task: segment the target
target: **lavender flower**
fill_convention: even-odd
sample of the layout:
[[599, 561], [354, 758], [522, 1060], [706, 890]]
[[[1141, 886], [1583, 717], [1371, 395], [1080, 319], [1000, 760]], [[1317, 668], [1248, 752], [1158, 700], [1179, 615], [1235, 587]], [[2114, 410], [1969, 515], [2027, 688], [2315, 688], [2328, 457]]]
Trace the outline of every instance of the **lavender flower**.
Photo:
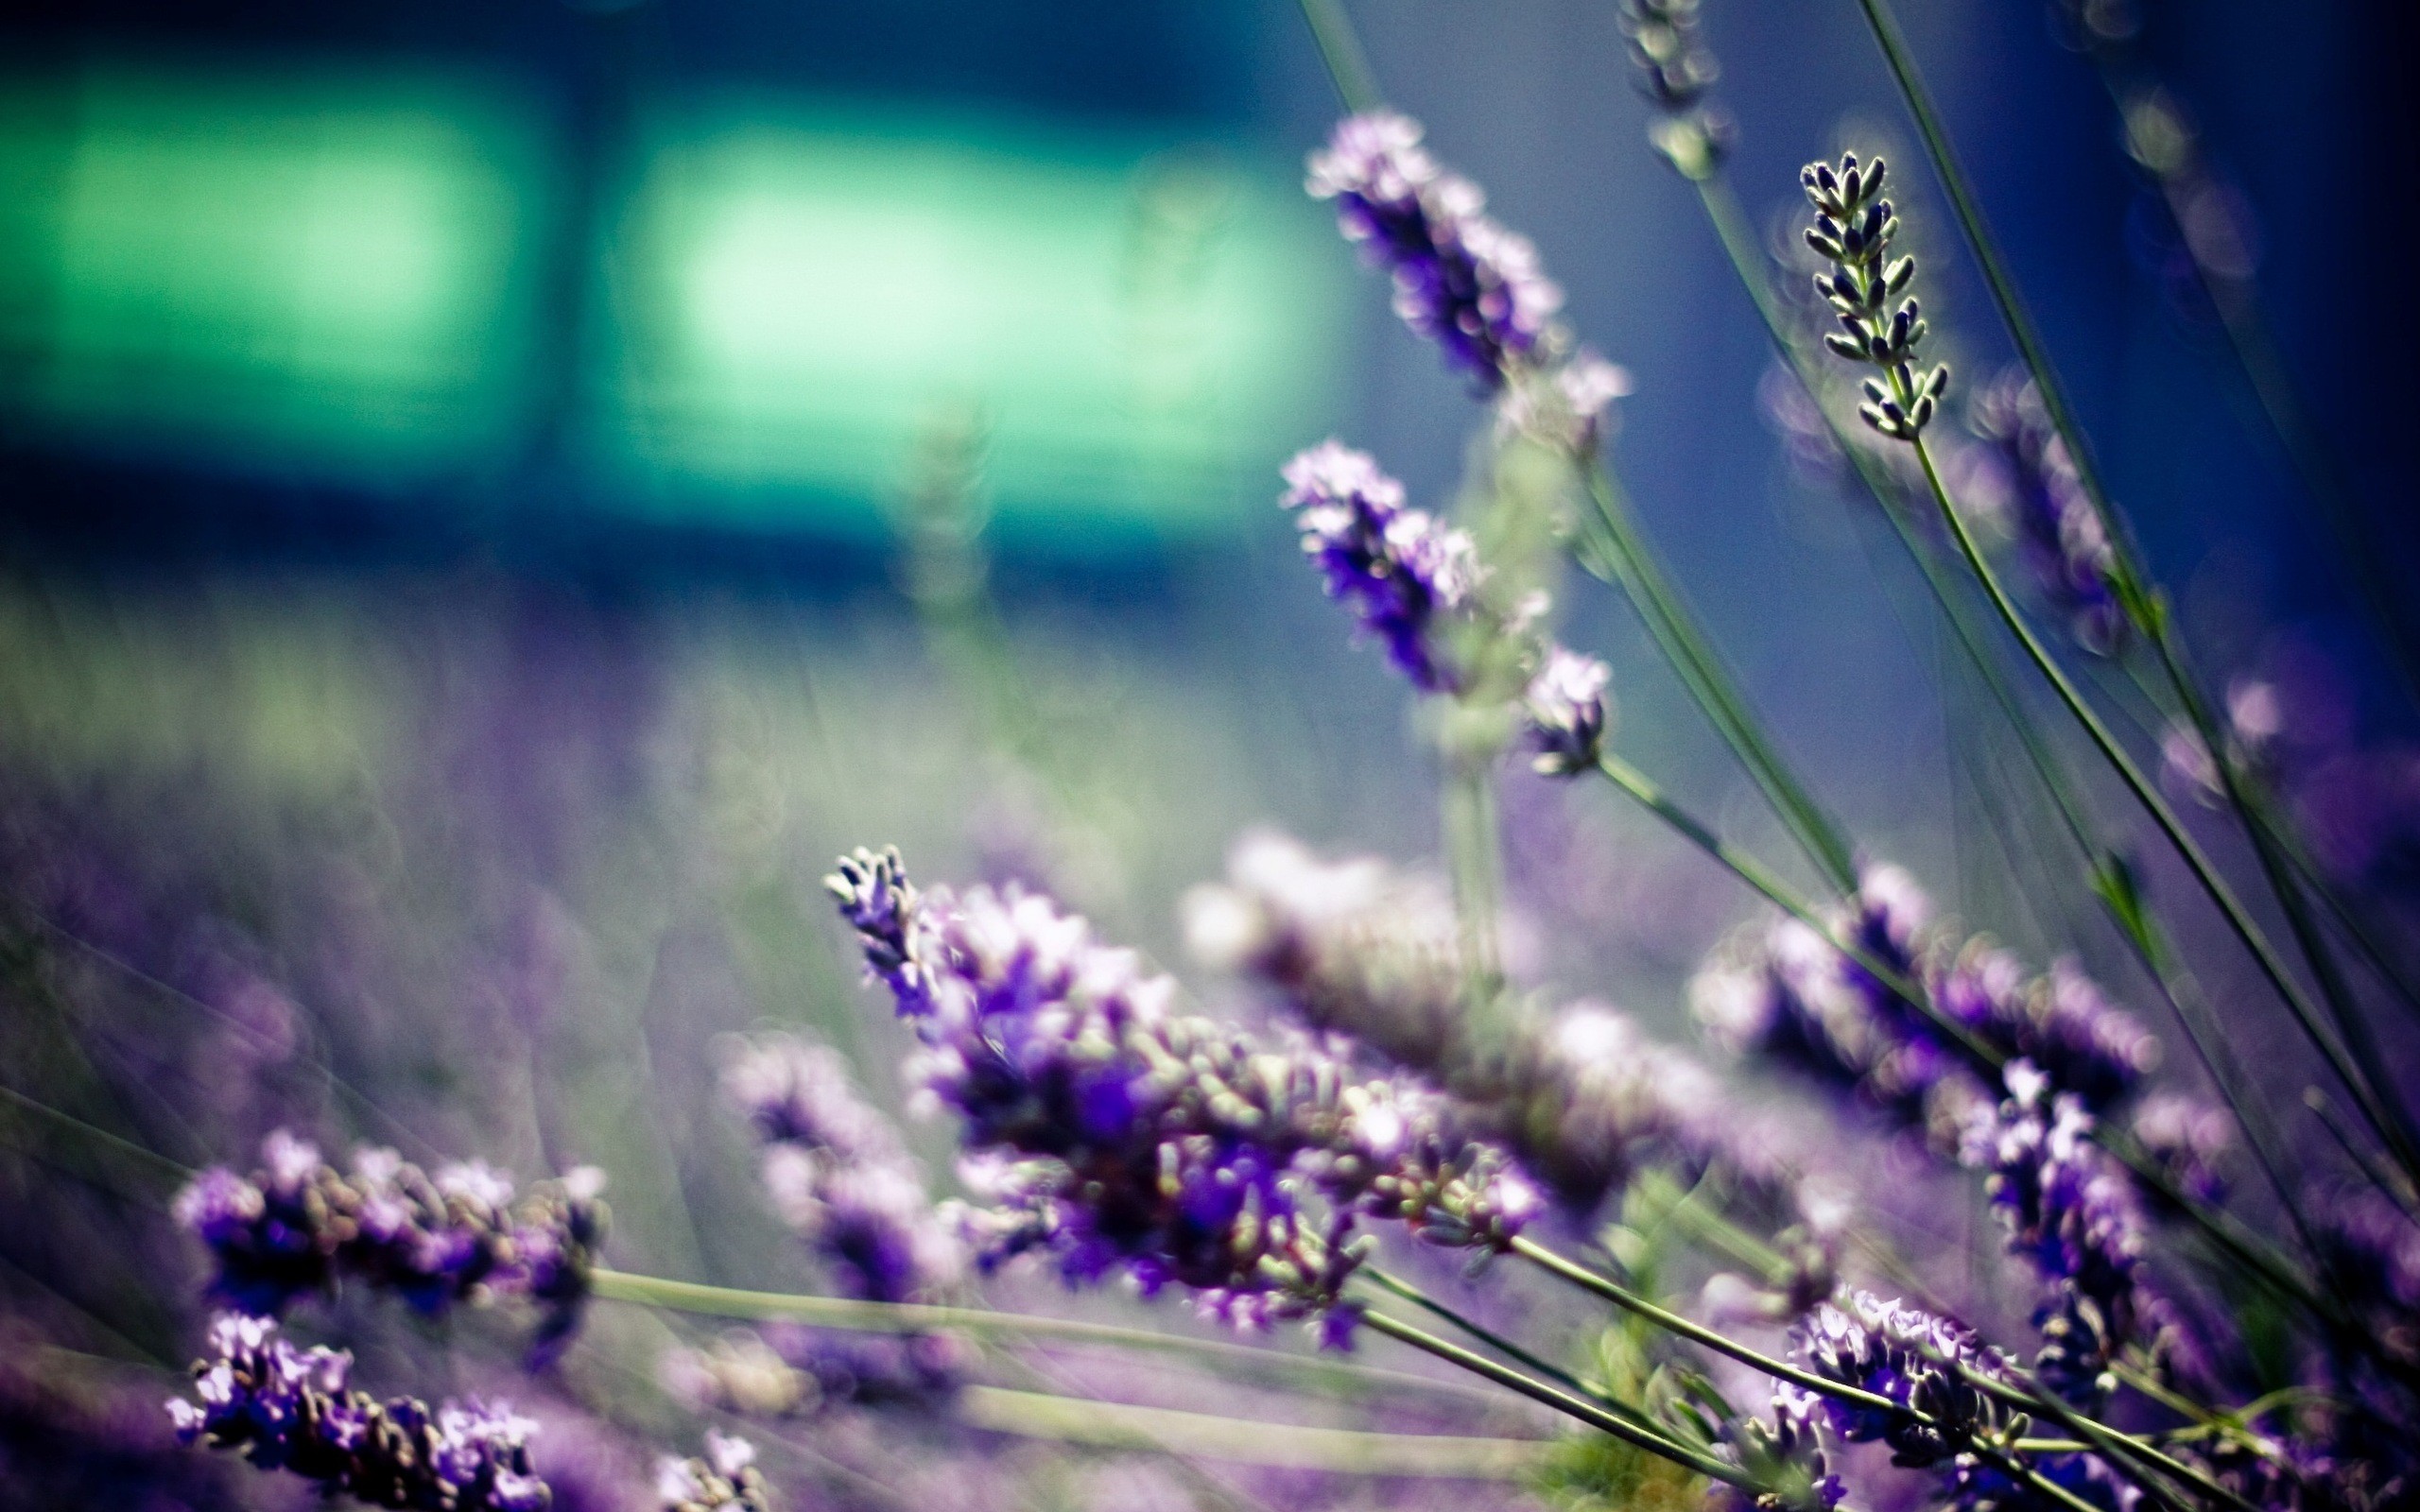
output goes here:
[[[1901, 1123], [1925, 1128], [1944, 1146], [1953, 1145], [1973, 1111], [1993, 1101], [1933, 1021], [1803, 921], [1786, 919], [1740, 932], [1720, 951], [1691, 984], [1692, 1011], [1711, 1039], [1731, 1052], [1765, 1054], [1828, 1083], [1848, 1088]], [[2072, 961], [2062, 958], [2043, 977], [2029, 979], [2017, 958], [1978, 937], [1956, 949], [1929, 921], [1929, 904], [1907, 872], [1886, 866], [1864, 868], [1858, 897], [1827, 919], [1832, 937], [1850, 941], [2002, 1056], [2031, 1057], [2055, 1091], [2079, 1096], [2086, 1108], [2107, 1108], [2131, 1092], [2158, 1059], [2158, 1042], [2135, 1019], [2114, 1006]]]
[[1995, 465], [1979, 481], [2015, 537], [2030, 573], [2047, 602], [2067, 618], [2079, 644], [2101, 654], [2112, 654], [2123, 644], [2129, 623], [2114, 581], [2115, 556], [2102, 524], [2084, 490], [2081, 477], [2034, 386], [2021, 368], [2012, 368], [1977, 390], [1969, 403], [1969, 428], [1986, 443]]
[[1533, 765], [1543, 775], [1570, 776], [1592, 768], [1599, 759], [1611, 716], [1607, 691], [1612, 672], [1602, 662], [1556, 646], [1551, 647], [1527, 690], [1524, 700], [1530, 740], [1539, 752]]
[[1616, 427], [1611, 403], [1634, 391], [1631, 371], [1583, 348], [1550, 371], [1527, 375], [1508, 385], [1497, 402], [1496, 414], [1500, 430], [1530, 436], [1573, 456], [1584, 458], [1598, 452]]
[[1283, 507], [1296, 511], [1304, 550], [1321, 567], [1329, 595], [1346, 604], [1365, 628], [1384, 642], [1398, 667], [1424, 692], [1455, 691], [1459, 676], [1441, 642], [1443, 626], [1471, 604], [1480, 574], [1470, 536], [1406, 505], [1402, 486], [1380, 471], [1371, 456], [1330, 440], [1299, 455], [1284, 470]]
[[1699, 37], [1699, 0], [1624, 0], [1617, 14], [1644, 91], [1660, 114], [1651, 132], [1651, 140], [1681, 174], [1696, 181], [1711, 177], [1727, 152], [1734, 135], [1731, 121], [1705, 98], [1720, 69]]
[[1908, 298], [1893, 311], [1889, 303], [1906, 291], [1916, 268], [1912, 257], [1888, 257], [1899, 226], [1891, 201], [1880, 197], [1888, 168], [1879, 157], [1862, 166], [1854, 153], [1844, 155], [1837, 170], [1821, 161], [1802, 170], [1802, 184], [1817, 214], [1815, 224], [1805, 233], [1807, 245], [1833, 266], [1815, 277], [1816, 293], [1832, 310], [1842, 329], [1824, 337], [1836, 355], [1880, 369], [1881, 377], [1866, 379], [1859, 414], [1876, 432], [1896, 439], [1915, 441], [1929, 422], [1947, 383], [1948, 369], [1939, 365], [1920, 376], [1915, 369], [1917, 350], [1927, 332], [1916, 301]]
[[1445, 1089], [1575, 1208], [1589, 1209], [1645, 1165], [1670, 1160], [1700, 1168], [1728, 1152], [1731, 1121], [1712, 1075], [1690, 1057], [1649, 1040], [1631, 1018], [1584, 1001], [1550, 1014], [1510, 1008], [1493, 1036], [1480, 1039], [1464, 1005], [1459, 938], [1449, 899], [1426, 880], [1397, 876], [1374, 857], [1326, 862], [1288, 836], [1258, 831], [1231, 850], [1226, 884], [1194, 889], [1184, 901], [1187, 944], [1206, 966], [1247, 973], [1271, 988], [1307, 1027], [1356, 1041], [1389, 1064]]
[[[1952, 1050], [1939, 1041], [1930, 1023], [1880, 980], [1801, 920], [1786, 918], [1736, 936], [1690, 985], [1691, 1009], [1709, 1038], [1725, 1050], [1768, 1056], [1829, 1084], [1844, 1087], [1897, 1120], [1949, 1137], [1982, 1092]], [[1834, 937], [1847, 939], [1906, 982], [1917, 981], [1929, 904], [1909, 875], [1895, 867], [1869, 867], [1862, 872], [1858, 896], [1828, 919]]]
[[921, 990], [899, 1001], [925, 1045], [911, 1071], [927, 1094], [960, 1114], [968, 1180], [990, 1203], [975, 1220], [987, 1265], [1028, 1251], [1048, 1256], [1071, 1285], [1120, 1273], [1149, 1294], [1172, 1281], [1200, 1292], [1205, 1309], [1247, 1328], [1283, 1317], [1322, 1315], [1330, 1344], [1349, 1338], [1353, 1314], [1340, 1296], [1362, 1251], [1353, 1233], [1360, 1217], [1397, 1218], [1431, 1243], [1485, 1251], [1503, 1247], [1540, 1204], [1502, 1152], [1457, 1134], [1441, 1098], [1410, 1083], [1361, 1078], [1312, 1044], [1270, 1045], [1173, 1009], [1174, 983], [1146, 972], [1134, 954], [1097, 944], [1087, 924], [1039, 894], [977, 888], [923, 893], [909, 930]]
[[317, 1147], [281, 1128], [264, 1142], [264, 1167], [248, 1179], [222, 1166], [204, 1171], [177, 1196], [173, 1213], [210, 1248], [217, 1267], [211, 1290], [240, 1308], [265, 1316], [280, 1314], [303, 1293], [331, 1290], [345, 1278], [397, 1292], [418, 1310], [435, 1315], [458, 1301], [519, 1295], [543, 1305], [540, 1349], [557, 1349], [575, 1327], [588, 1293], [588, 1276], [607, 1224], [602, 1173], [584, 1166], [514, 1202], [511, 1180], [480, 1161], [452, 1163], [428, 1176], [389, 1149], [362, 1147], [348, 1173], [321, 1161]]
[[886, 1118], [857, 1097], [843, 1058], [827, 1047], [810, 1045], [785, 1034], [735, 1042], [723, 1062], [722, 1084], [725, 1096], [747, 1115], [762, 1141], [760, 1172], [778, 1214], [822, 1258], [849, 1296], [886, 1302], [933, 1299], [952, 1289], [963, 1273], [962, 1246], [934, 1212], [920, 1172]]
[[1421, 146], [1422, 127], [1405, 116], [1382, 111], [1348, 117], [1338, 125], [1326, 148], [1309, 159], [1306, 189], [1315, 198], [1338, 200], [1340, 230], [1394, 278], [1396, 312], [1415, 333], [1438, 343], [1451, 365], [1468, 373], [1482, 390], [1494, 392], [1549, 339], [1563, 291], [1542, 273], [1533, 246], [1483, 215], [1484, 197], [1474, 184], [1439, 167]]
[[2159, 1041], [2141, 1022], [2112, 1005], [2071, 957], [2057, 958], [2045, 977], [2028, 981], [2022, 964], [2009, 952], [1976, 940], [1961, 951], [1949, 967], [1932, 975], [1934, 999], [1943, 1011], [1965, 1023], [1995, 1047], [2031, 1060], [2056, 1089], [2079, 1097], [2087, 1109], [2104, 1109], [2130, 1094], [2159, 1060]]
[[706, 1454], [686, 1459], [667, 1455], [658, 1461], [656, 1483], [657, 1498], [664, 1512], [770, 1512], [774, 1504], [767, 1483], [754, 1466], [755, 1449], [748, 1440], [709, 1429], [705, 1435]]
[[670, 1393], [697, 1410], [714, 1409], [766, 1418], [808, 1418], [841, 1405], [929, 1407], [955, 1391], [973, 1359], [968, 1346], [955, 1337], [935, 1334], [886, 1335], [855, 1334], [794, 1324], [774, 1324], [761, 1331], [733, 1330], [701, 1349], [673, 1349], [659, 1360], [658, 1378]]
[[[2008, 1379], [2009, 1363], [1961, 1325], [1858, 1290], [1839, 1305], [1828, 1301], [1816, 1307], [1792, 1332], [1793, 1355], [1806, 1368], [1828, 1380], [1889, 1399], [1896, 1409], [1865, 1406], [1825, 1397], [1805, 1405], [1819, 1413], [1831, 1431], [1849, 1443], [1885, 1442], [1893, 1450], [1893, 1463], [1921, 1469], [1966, 1453], [1978, 1439], [1990, 1439], [2003, 1425], [1994, 1400], [1972, 1383], [1975, 1378]], [[1909, 1409], [1933, 1419], [1921, 1423]]]
[[2047, 1342], [2037, 1366], [2047, 1385], [2072, 1400], [2092, 1400], [2109, 1389], [2104, 1375], [2118, 1349], [2134, 1339], [2141, 1308], [2135, 1275], [2147, 1246], [2147, 1227], [2131, 1180], [2089, 1138], [2093, 1119], [2075, 1093], [2050, 1094], [2048, 1078], [2021, 1057], [2006, 1068], [2007, 1100], [1974, 1118], [1962, 1143], [1961, 1158], [1968, 1167], [1987, 1171], [1987, 1190], [2008, 1230], [2010, 1250], [2027, 1259], [2054, 1292], [2038, 1319]]
[[433, 1410], [414, 1399], [395, 1398], [382, 1404], [348, 1386], [351, 1356], [322, 1348], [298, 1351], [271, 1320], [223, 1313], [213, 1322], [210, 1337], [216, 1358], [195, 1364], [198, 1403], [176, 1398], [166, 1405], [181, 1440], [237, 1452], [261, 1469], [285, 1469], [372, 1505], [465, 1512], [543, 1512], [552, 1500], [546, 1484], [530, 1470], [527, 1445], [535, 1423], [500, 1404], [446, 1404]]

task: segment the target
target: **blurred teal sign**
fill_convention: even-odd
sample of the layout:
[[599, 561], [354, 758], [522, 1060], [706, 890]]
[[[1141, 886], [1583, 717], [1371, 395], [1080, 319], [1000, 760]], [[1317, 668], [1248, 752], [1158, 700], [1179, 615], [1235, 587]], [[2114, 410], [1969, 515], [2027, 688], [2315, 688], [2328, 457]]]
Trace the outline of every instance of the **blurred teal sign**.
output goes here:
[[[861, 108], [742, 98], [648, 112], [614, 156], [595, 244], [565, 260], [544, 248], [560, 177], [541, 124], [497, 85], [433, 76], [251, 75], [97, 71], [0, 90], [0, 401], [15, 427], [88, 449], [161, 453], [329, 477], [403, 480], [477, 470], [515, 455], [539, 382], [578, 394], [570, 460], [600, 509], [748, 528], [867, 529], [913, 468], [915, 448], [938, 413], [980, 413], [990, 435], [986, 483], [1003, 517], [1081, 538], [1116, 524], [1183, 530], [1225, 515], [1237, 487], [1318, 425], [1335, 348], [1345, 257], [1286, 166], [1256, 170], [1161, 139]], [[536, 268], [594, 268], [577, 341], [533, 343]], [[533, 352], [577, 352], [576, 374], [534, 374]]]

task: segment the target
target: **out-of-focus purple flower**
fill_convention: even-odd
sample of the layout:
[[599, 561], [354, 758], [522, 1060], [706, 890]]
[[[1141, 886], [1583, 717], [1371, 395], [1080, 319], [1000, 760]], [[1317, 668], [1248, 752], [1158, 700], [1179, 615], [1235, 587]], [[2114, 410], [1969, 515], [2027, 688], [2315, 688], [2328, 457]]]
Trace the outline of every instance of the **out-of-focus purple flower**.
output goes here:
[[702, 1348], [669, 1349], [659, 1362], [658, 1377], [668, 1391], [696, 1410], [716, 1409], [764, 1418], [811, 1418], [841, 1405], [929, 1407], [956, 1391], [972, 1361], [970, 1348], [958, 1338], [935, 1334], [887, 1335], [850, 1333], [793, 1324], [776, 1324], [760, 1331], [734, 1330]]
[[686, 1459], [666, 1455], [657, 1462], [656, 1495], [664, 1512], [772, 1512], [773, 1503], [768, 1484], [755, 1467], [756, 1450], [747, 1439], [708, 1429], [705, 1437], [705, 1454]]
[[2187, 1094], [2163, 1092], [2147, 1095], [2132, 1115], [2131, 1129], [2137, 1143], [2177, 1189], [2206, 1203], [2222, 1202], [2228, 1188], [2221, 1164], [2234, 1144], [2234, 1122], [2226, 1109]]
[[1496, 413], [1500, 429], [1526, 435], [1582, 459], [1597, 453], [1616, 429], [1613, 402], [1633, 393], [1635, 382], [1628, 369], [1583, 348], [1548, 373], [1528, 375], [1507, 387], [1497, 403]]
[[911, 1065], [915, 1081], [961, 1118], [969, 1180], [990, 1202], [975, 1218], [986, 1263], [1026, 1251], [1047, 1255], [1071, 1284], [1122, 1275], [1148, 1294], [1174, 1281], [1201, 1293], [1203, 1305], [1242, 1325], [1332, 1313], [1361, 1251], [1352, 1233], [1360, 1217], [1393, 1217], [1434, 1244], [1484, 1250], [1500, 1249], [1541, 1205], [1500, 1151], [1459, 1134], [1441, 1097], [1410, 1083], [1363, 1077], [1307, 1042], [1273, 1046], [1173, 1009], [1174, 983], [1145, 971], [1135, 954], [1098, 944], [1086, 923], [1039, 894], [975, 887], [962, 894], [926, 890], [910, 931], [922, 989], [900, 1004], [925, 1046]]
[[1400, 114], [1382, 111], [1349, 116], [1338, 125], [1326, 148], [1310, 157], [1305, 189], [1316, 198], [1337, 200], [1342, 232], [1393, 276], [1396, 312], [1416, 334], [1437, 342], [1448, 360], [1488, 392], [1502, 387], [1515, 366], [1538, 351], [1563, 301], [1562, 290], [1542, 273], [1533, 245], [1486, 216], [1483, 195], [1473, 183], [1442, 169], [1423, 148], [1421, 125]]
[[1748, 1470], [1766, 1490], [1754, 1496], [1719, 1481], [1708, 1486], [1705, 1512], [1831, 1512], [1845, 1497], [1845, 1484], [1830, 1468], [1816, 1427], [1821, 1418], [1820, 1399], [1814, 1393], [1786, 1383], [1773, 1387], [1770, 1419], [1751, 1418], [1742, 1420], [1716, 1451]]
[[1426, 880], [1396, 875], [1374, 857], [1327, 861], [1283, 833], [1255, 831], [1231, 850], [1226, 883], [1195, 889], [1184, 901], [1187, 944], [1206, 966], [1246, 973], [1278, 993], [1288, 1010], [1315, 1031], [1343, 1036], [1386, 1062], [1444, 1089], [1469, 1108], [1480, 1126], [1511, 1146], [1568, 1205], [1589, 1209], [1642, 1166], [1666, 1160], [1699, 1168], [1727, 1151], [1731, 1119], [1714, 1077], [1689, 1056], [1651, 1040], [1627, 1015], [1584, 1001], [1553, 1013], [1512, 1011], [1483, 1042], [1464, 1007], [1459, 938], [1449, 901]]
[[2075, 1093], [2050, 1093], [2048, 1078], [2021, 1057], [2005, 1070], [2008, 1097], [1996, 1108], [1978, 1113], [1964, 1134], [1961, 1153], [1964, 1164], [1988, 1172], [1987, 1189], [2009, 1232], [2009, 1249], [2028, 1260], [2053, 1292], [2039, 1316], [2046, 1345], [2036, 1366], [2046, 1383], [2071, 1400], [2090, 1401], [2106, 1392], [2105, 1373], [2118, 1350], [2135, 1339], [2140, 1307], [2135, 1275], [2147, 1246], [2147, 1226], [2131, 1178], [2088, 1139], [2093, 1119]]
[[2158, 1042], [2137, 1021], [2113, 1005], [2072, 961], [2062, 959], [2044, 976], [2029, 979], [2014, 956], [1978, 938], [1959, 946], [1929, 923], [1929, 906], [1909, 874], [1893, 866], [1865, 868], [1857, 898], [1828, 918], [1830, 936], [1794, 919], [1781, 919], [1743, 931], [1725, 944], [1691, 984], [1692, 1011], [1711, 1040], [1732, 1052], [1762, 1054], [1858, 1095], [1903, 1124], [1924, 1128], [1938, 1146], [1952, 1148], [1973, 1111], [1995, 1101], [1934, 1021], [1829, 940], [1848, 940], [2003, 1057], [2031, 1057], [2056, 1091], [2077, 1094], [2088, 1108], [2105, 1107], [2128, 1094], [2158, 1059]]
[[329, 1290], [344, 1279], [396, 1292], [424, 1313], [438, 1314], [459, 1300], [520, 1295], [544, 1310], [538, 1341], [542, 1353], [558, 1348], [575, 1327], [588, 1293], [588, 1277], [607, 1223], [602, 1173], [585, 1166], [514, 1201], [510, 1180], [483, 1162], [450, 1163], [430, 1176], [387, 1148], [361, 1148], [348, 1173], [322, 1161], [316, 1147], [281, 1128], [264, 1143], [264, 1167], [248, 1179], [224, 1167], [202, 1172], [176, 1197], [173, 1215], [209, 1247], [216, 1265], [213, 1293], [251, 1314], [276, 1315], [304, 1293]]
[[2081, 477], [2034, 386], [2021, 368], [2013, 368], [1976, 389], [1968, 411], [1970, 427], [1989, 447], [1997, 463], [1989, 497], [2014, 534], [2031, 575], [2047, 601], [2067, 617], [2079, 644], [2100, 654], [2110, 654], [2122, 644], [2130, 626], [2114, 586], [2115, 557], [2100, 520], [2082, 484]]
[[[1974, 1379], [2008, 1380], [2010, 1362], [1959, 1324], [1861, 1291], [1814, 1308], [1792, 1331], [1792, 1353], [1808, 1371], [1890, 1400], [1896, 1408], [1870, 1407], [1822, 1396], [1807, 1403], [1845, 1442], [1886, 1442], [1899, 1465], [1922, 1468], [1964, 1454], [1977, 1436], [1997, 1431], [2000, 1416], [1993, 1400], [1973, 1383]], [[1931, 1422], [1920, 1422], [1907, 1409], [1929, 1416]]]
[[413, 1399], [396, 1398], [383, 1403], [349, 1387], [350, 1355], [321, 1348], [298, 1351], [269, 1319], [223, 1313], [211, 1325], [213, 1358], [195, 1364], [198, 1402], [180, 1398], [166, 1403], [181, 1440], [236, 1452], [263, 1470], [284, 1469], [374, 1506], [468, 1512], [544, 1512], [551, 1501], [547, 1485], [530, 1469], [527, 1445], [535, 1423], [500, 1403], [444, 1404], [435, 1410]]
[[1600, 756], [1610, 719], [1610, 668], [1602, 662], [1553, 644], [1528, 686], [1524, 698], [1528, 738], [1537, 752], [1534, 766], [1542, 775], [1573, 776], [1595, 766]]
[[964, 1272], [963, 1249], [934, 1210], [919, 1170], [886, 1117], [857, 1096], [843, 1057], [829, 1048], [776, 1034], [734, 1042], [723, 1062], [722, 1084], [726, 1097], [747, 1116], [761, 1139], [760, 1173], [777, 1213], [822, 1259], [849, 1296], [886, 1303], [933, 1299], [954, 1287]]
[[[1857, 1094], [1902, 1123], [1930, 1129], [1945, 1141], [1981, 1095], [1980, 1088], [1951, 1048], [1941, 1043], [1929, 1022], [1879, 979], [1800, 919], [1784, 918], [1734, 936], [1690, 985], [1692, 1013], [1712, 1040], [1731, 1053], [1763, 1055]], [[1828, 919], [1834, 937], [1848, 940], [1907, 983], [1919, 983], [1928, 903], [1907, 872], [1892, 867], [1869, 867], [1861, 873], [1858, 895]]]
[[2047, 976], [2029, 980], [2022, 964], [2010, 951], [1971, 941], [1945, 969], [1932, 974], [1932, 988], [1937, 1005], [1999, 1050], [2031, 1060], [2057, 1090], [2079, 1097], [2088, 1109], [2111, 1107], [2134, 1090], [2159, 1060], [2159, 1042], [2140, 1022], [2115, 1006], [2071, 956], [2055, 959]]
[[1402, 486], [1380, 471], [1371, 456], [1330, 439], [1297, 455], [1284, 469], [1283, 507], [1295, 512], [1305, 552], [1319, 565], [1329, 595], [1346, 604], [1362, 626], [1384, 643], [1396, 664], [1423, 692], [1451, 692], [1458, 684], [1448, 649], [1440, 644], [1445, 622], [1465, 610], [1477, 590], [1480, 571], [1471, 537], [1407, 506]]

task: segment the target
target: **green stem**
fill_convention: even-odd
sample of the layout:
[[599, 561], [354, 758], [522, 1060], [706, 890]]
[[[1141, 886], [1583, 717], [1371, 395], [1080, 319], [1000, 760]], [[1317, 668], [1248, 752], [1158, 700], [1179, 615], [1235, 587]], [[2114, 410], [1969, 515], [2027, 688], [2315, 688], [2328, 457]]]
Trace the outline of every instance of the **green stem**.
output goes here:
[[1852, 850], [1837, 825], [1817, 804], [1770, 742], [1650, 547], [1616, 475], [1599, 458], [1583, 470], [1595, 524], [1602, 532], [1603, 565], [1634, 606], [1658, 648], [1801, 847], [1836, 892], [1852, 893], [1858, 884]]
[[1384, 103], [1364, 50], [1340, 0], [1300, 0], [1300, 7], [1329, 77], [1348, 112], [1358, 114], [1379, 109]]
[[1754, 1493], [1764, 1489], [1746, 1471], [1673, 1439], [1638, 1427], [1593, 1403], [1527, 1376], [1374, 1309], [1361, 1314], [1364, 1325], [1595, 1427], [1629, 1444], [1699, 1473]]
[[1489, 1329], [1379, 1267], [1364, 1264], [1357, 1274], [1380, 1288], [1439, 1318], [1557, 1385], [1584, 1396], [1652, 1432], [1659, 1427], [1643, 1413], [1620, 1400], [1609, 1388], [1551, 1363], [1512, 1340]]

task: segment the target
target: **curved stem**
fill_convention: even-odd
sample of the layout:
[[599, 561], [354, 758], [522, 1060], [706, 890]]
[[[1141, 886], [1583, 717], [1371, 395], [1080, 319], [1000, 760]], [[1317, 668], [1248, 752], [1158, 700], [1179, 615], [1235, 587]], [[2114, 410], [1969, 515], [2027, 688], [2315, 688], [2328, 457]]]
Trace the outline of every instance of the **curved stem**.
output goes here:
[[1763, 1489], [1748, 1472], [1681, 1442], [1637, 1427], [1587, 1400], [1524, 1375], [1385, 1314], [1373, 1310], [1363, 1312], [1361, 1322], [1376, 1332], [1431, 1354], [1595, 1427], [1633, 1446], [1706, 1476], [1754, 1493]]

